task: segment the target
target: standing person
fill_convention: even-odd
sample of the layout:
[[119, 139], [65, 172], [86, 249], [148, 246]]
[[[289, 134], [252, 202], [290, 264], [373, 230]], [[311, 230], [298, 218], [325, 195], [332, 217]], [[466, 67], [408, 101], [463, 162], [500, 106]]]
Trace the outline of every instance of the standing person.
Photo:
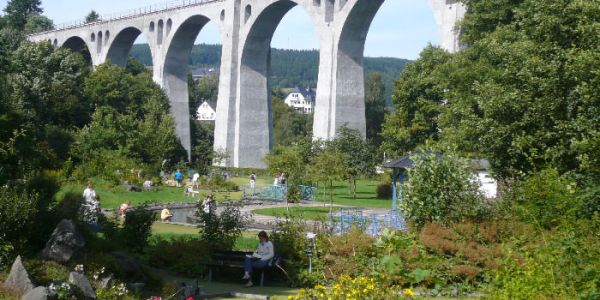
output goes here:
[[192, 184], [193, 188], [194, 188], [198, 189], [199, 187], [199, 178], [200, 176], [198, 172], [195, 172], [193, 175], [192, 180]]
[[98, 213], [100, 210], [99, 196], [96, 192], [90, 180], [87, 186], [83, 193], [84, 201], [82, 205], [82, 210], [83, 218], [84, 222], [90, 225], [94, 230], [98, 230]]
[[260, 241], [256, 251], [251, 255], [246, 255], [244, 263], [244, 269], [245, 273], [242, 279], [246, 280], [247, 278], [248, 281], [245, 286], [248, 287], [254, 286], [251, 277], [253, 269], [260, 268], [265, 268], [269, 264], [271, 260], [274, 256], [274, 247], [267, 234], [264, 230], [258, 233], [259, 242]]
[[252, 189], [253, 195], [254, 193], [256, 179], [256, 176], [255, 172], [252, 172], [251, 176], [250, 174], [250, 188]]
[[215, 203], [213, 194], [211, 192], [203, 202], [202, 204], [204, 213], [210, 213], [214, 212], [214, 207]]
[[177, 187], [181, 187], [182, 186], [183, 174], [179, 171], [181, 170], [177, 169], [175, 174], [174, 175], [175, 181], [176, 179]]

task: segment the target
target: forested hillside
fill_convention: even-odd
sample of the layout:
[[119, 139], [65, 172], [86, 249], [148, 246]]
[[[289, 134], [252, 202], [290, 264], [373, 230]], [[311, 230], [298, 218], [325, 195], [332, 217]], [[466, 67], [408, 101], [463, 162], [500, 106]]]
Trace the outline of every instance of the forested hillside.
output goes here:
[[[291, 87], [295, 86], [310, 87], [315, 87], [317, 82], [319, 54], [317, 50], [292, 50], [272, 49], [272, 85], [282, 87]], [[386, 57], [374, 58], [367, 57], [365, 60], [365, 73], [378, 72], [382, 74], [386, 87], [386, 99], [389, 101], [393, 84], [393, 80], [397, 78], [406, 65], [410, 61], [405, 59], [391, 58]], [[194, 68], [199, 67], [215, 67], [220, 64], [221, 50], [221, 45], [200, 44], [195, 46], [192, 51], [189, 61], [190, 65]], [[150, 50], [147, 44], [137, 44], [132, 47], [131, 55], [146, 65], [152, 65]]]

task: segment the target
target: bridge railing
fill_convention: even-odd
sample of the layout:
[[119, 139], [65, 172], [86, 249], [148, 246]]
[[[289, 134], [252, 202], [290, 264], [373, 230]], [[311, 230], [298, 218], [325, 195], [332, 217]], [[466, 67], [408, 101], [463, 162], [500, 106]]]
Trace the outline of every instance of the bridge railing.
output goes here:
[[215, 2], [221, 2], [226, 0], [175, 0], [167, 2], [156, 4], [124, 11], [105, 15], [101, 15], [98, 21], [90, 22], [86, 22], [85, 19], [63, 23], [55, 25], [53, 30], [38, 32], [30, 35], [36, 35], [86, 26], [95, 24], [99, 24], [119, 20], [132, 18], [141, 16], [151, 14], [192, 6], [202, 5]]

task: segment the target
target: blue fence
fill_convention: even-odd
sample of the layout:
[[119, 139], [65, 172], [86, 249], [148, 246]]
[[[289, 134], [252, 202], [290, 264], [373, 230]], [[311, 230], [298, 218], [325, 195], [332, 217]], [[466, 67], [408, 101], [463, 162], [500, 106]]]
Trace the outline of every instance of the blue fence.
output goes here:
[[404, 231], [407, 230], [405, 220], [397, 210], [392, 210], [387, 213], [382, 215], [372, 214], [369, 216], [365, 216], [362, 209], [352, 209], [342, 208], [340, 210], [339, 225], [333, 227], [335, 232], [344, 233], [354, 227], [367, 232], [373, 236], [378, 236], [385, 228]]
[[[248, 200], [262, 200], [281, 201], [285, 201], [287, 196], [287, 187], [280, 185], [261, 185], [255, 184], [253, 188], [251, 185], [244, 185], [241, 187], [242, 193], [242, 198]], [[316, 200], [317, 190], [315, 187], [301, 185], [298, 186], [302, 201], [303, 200], [312, 201]]]

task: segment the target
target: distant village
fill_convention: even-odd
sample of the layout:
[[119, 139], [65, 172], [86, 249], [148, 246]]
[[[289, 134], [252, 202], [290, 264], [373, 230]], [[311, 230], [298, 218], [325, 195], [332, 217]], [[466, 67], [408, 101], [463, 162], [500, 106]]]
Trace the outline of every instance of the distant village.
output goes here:
[[[298, 112], [304, 114], [310, 114], [314, 112], [316, 96], [316, 89], [312, 88], [305, 88], [295, 87], [293, 88], [283, 88], [282, 91], [286, 97], [284, 101], [286, 105], [293, 108]], [[216, 118], [216, 108], [213, 108], [206, 100], [197, 108], [196, 115], [198, 121], [214, 121]], [[206, 76], [218, 76], [218, 70], [211, 68], [197, 68], [191, 71], [193, 80], [197, 82]]]

